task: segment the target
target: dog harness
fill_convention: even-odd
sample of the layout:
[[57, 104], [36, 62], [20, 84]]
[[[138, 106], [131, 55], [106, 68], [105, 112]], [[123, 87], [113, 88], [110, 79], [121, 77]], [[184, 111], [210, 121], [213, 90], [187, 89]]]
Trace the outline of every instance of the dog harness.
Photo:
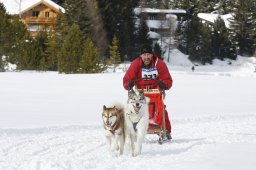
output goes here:
[[137, 122], [133, 122], [129, 116], [128, 112], [127, 114], [129, 118], [132, 123], [133, 128], [136, 133], [137, 131], [137, 125], [141, 119], [143, 117], [141, 116]]
[[138, 122], [132, 122], [133, 128], [136, 133], [137, 131], [137, 126]]

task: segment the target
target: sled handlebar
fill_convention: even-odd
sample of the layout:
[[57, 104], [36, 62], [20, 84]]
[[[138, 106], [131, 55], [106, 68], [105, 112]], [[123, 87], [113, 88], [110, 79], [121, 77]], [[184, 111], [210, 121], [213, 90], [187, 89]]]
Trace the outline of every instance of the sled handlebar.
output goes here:
[[135, 82], [137, 82], [143, 80], [152, 80], [158, 82], [162, 82], [156, 79], [150, 78], [138, 78], [140, 79], [136, 79]]
[[136, 79], [134, 82], [134, 84], [137, 88], [137, 83], [142, 80], [152, 80], [156, 82], [158, 87], [160, 88], [158, 89], [161, 89], [162, 92], [163, 91], [164, 93], [165, 89], [163, 89], [162, 90], [159, 86], [158, 84], [162, 81], [156, 79], [150, 78], [138, 78], [140, 79]]

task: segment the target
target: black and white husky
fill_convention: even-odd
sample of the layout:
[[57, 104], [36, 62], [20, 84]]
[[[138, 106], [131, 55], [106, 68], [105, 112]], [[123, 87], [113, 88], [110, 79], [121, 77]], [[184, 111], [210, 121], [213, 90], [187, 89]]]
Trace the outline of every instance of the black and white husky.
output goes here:
[[141, 154], [142, 144], [147, 133], [149, 117], [148, 104], [149, 100], [148, 98], [144, 96], [144, 94], [143, 90], [141, 91], [134, 91], [132, 90], [128, 92], [128, 100], [127, 105], [125, 109], [125, 138], [126, 146], [130, 148], [132, 152], [132, 156], [137, 156], [137, 155]]

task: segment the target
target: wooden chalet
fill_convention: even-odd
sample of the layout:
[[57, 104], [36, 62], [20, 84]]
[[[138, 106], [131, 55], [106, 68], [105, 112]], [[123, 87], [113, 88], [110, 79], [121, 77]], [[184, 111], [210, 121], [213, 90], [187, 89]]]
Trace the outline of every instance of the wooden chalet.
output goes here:
[[54, 25], [56, 18], [61, 12], [65, 12], [64, 8], [63, 8], [57, 4], [50, 0], [31, 0], [26, 2], [29, 4], [24, 4], [24, 8], [21, 3], [21, 9], [22, 9], [19, 14], [22, 20], [25, 24], [30, 33], [30, 35], [34, 37], [35, 36], [37, 35], [39, 31], [44, 30], [48, 30]]
[[139, 19], [140, 18], [144, 17], [146, 20], [147, 25], [151, 34], [154, 33], [159, 34], [158, 38], [156, 37], [158, 36], [151, 36], [152, 39], [159, 39], [160, 35], [164, 37], [169, 37], [170, 35], [170, 26], [171, 28], [170, 22], [167, 18], [171, 15], [175, 15], [177, 21], [181, 21], [183, 17], [185, 17], [187, 14], [185, 10], [181, 9], [162, 9], [144, 8], [135, 8], [135, 15], [137, 15]]
[[5, 6], [6, 9], [8, 14], [12, 16], [13, 15], [19, 15], [22, 21], [27, 27], [28, 30], [33, 37], [37, 35], [39, 31], [44, 30], [49, 30], [50, 26], [51, 28], [55, 22], [56, 18], [60, 13], [64, 13], [65, 9], [54, 2], [50, 0], [0, 0]]

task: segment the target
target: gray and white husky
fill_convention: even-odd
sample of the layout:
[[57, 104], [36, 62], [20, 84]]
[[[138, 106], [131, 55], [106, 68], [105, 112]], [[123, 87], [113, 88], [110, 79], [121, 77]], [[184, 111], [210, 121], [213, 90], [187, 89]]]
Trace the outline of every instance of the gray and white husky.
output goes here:
[[133, 90], [128, 92], [128, 100], [127, 105], [125, 109], [125, 140], [126, 146], [130, 148], [132, 152], [132, 156], [136, 156], [140, 154], [141, 154], [142, 144], [147, 133], [149, 117], [148, 104], [149, 100], [148, 98], [144, 96], [144, 94], [143, 90], [141, 91], [133, 91]]
[[115, 152], [113, 151], [118, 151], [118, 154], [121, 155], [123, 154], [124, 144], [124, 138], [125, 140], [124, 131], [124, 108], [120, 103], [116, 103], [112, 105], [114, 106], [109, 107], [103, 106], [103, 114], [102, 112], [103, 125], [105, 130], [105, 134], [107, 141], [108, 148], [111, 153]]

